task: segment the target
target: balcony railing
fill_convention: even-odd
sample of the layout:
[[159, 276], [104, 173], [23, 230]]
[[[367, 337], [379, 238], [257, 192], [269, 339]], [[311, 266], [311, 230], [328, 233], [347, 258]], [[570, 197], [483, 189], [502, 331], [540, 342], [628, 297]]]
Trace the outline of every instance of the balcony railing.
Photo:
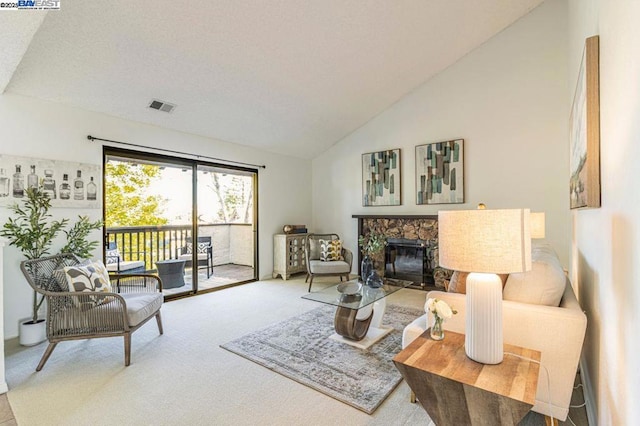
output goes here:
[[[147, 269], [154, 269], [157, 261], [177, 258], [192, 235], [192, 227], [188, 225], [162, 225], [158, 226], [147, 226], [117, 227], [107, 228], [107, 242], [116, 244], [123, 260], [144, 260]], [[253, 228], [251, 224], [230, 224], [208, 224], [198, 225], [198, 236], [212, 236], [213, 250], [214, 255], [213, 262], [214, 266], [230, 263], [244, 265], [253, 266], [253, 255], [254, 249]]]

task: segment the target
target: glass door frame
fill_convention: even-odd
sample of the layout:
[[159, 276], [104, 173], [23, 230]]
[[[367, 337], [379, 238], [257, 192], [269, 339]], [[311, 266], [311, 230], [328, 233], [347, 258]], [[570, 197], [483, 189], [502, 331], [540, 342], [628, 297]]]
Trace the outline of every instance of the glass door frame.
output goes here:
[[[254, 275], [251, 279], [202, 290], [198, 288], [198, 273], [197, 250], [193, 250], [192, 265], [192, 283], [191, 290], [171, 295], [165, 295], [166, 300], [191, 296], [206, 293], [257, 281], [259, 273], [259, 247], [258, 184], [259, 180], [258, 169], [211, 162], [182, 157], [178, 157], [161, 154], [114, 147], [104, 145], [103, 150], [103, 161], [102, 182], [103, 188], [102, 213], [103, 221], [106, 217], [106, 171], [107, 157], [112, 156], [135, 160], [153, 162], [162, 162], [190, 168], [192, 173], [192, 206], [191, 229], [192, 241], [197, 241], [198, 233], [198, 187], [197, 174], [199, 166], [223, 169], [228, 169], [231, 174], [235, 171], [241, 171], [247, 173], [251, 173], [253, 177], [252, 182], [253, 186], [252, 197], [252, 211], [253, 263]], [[103, 226], [103, 259], [106, 254], [108, 242], [106, 222]]]

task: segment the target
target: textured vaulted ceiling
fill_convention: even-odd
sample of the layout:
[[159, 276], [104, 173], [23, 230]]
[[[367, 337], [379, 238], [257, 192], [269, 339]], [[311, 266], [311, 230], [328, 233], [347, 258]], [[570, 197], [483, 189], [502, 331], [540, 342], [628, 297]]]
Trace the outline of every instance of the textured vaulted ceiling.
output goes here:
[[[218, 0], [193, 2], [145, 0], [133, 1], [113, 0], [107, 1], [63, 0], [59, 11], [40, 12], [30, 11], [1, 12], [0, 33], [4, 41], [8, 31], [22, 43], [14, 49], [3, 47], [0, 57], [0, 88], [10, 92], [67, 104], [115, 116], [304, 158], [313, 158], [349, 134], [435, 74], [438, 73], [534, 8], [543, 0]], [[146, 108], [152, 97], [179, 105], [171, 115]]]

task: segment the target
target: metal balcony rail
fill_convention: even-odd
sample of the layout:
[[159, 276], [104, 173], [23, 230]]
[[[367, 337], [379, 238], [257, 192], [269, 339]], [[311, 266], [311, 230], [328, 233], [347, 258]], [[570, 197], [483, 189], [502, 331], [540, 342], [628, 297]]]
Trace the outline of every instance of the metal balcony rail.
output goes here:
[[[153, 269], [156, 261], [178, 258], [186, 244], [192, 235], [192, 225], [156, 225], [149, 226], [110, 227], [106, 229], [106, 247], [111, 243], [115, 243], [120, 253], [121, 260], [125, 261], [134, 260], [141, 260], [145, 262], [146, 269]], [[221, 224], [198, 224], [198, 236], [214, 236], [216, 227], [227, 226], [252, 226], [249, 224], [225, 223]]]

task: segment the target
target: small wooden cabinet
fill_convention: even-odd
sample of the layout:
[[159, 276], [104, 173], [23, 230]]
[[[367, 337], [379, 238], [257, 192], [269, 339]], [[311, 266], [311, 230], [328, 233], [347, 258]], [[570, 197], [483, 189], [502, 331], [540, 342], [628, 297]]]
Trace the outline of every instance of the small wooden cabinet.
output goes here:
[[308, 234], [276, 234], [274, 237], [274, 261], [272, 277], [275, 278], [279, 275], [285, 280], [289, 279], [292, 274], [302, 272], [306, 272], [306, 260], [304, 248], [305, 239]]

